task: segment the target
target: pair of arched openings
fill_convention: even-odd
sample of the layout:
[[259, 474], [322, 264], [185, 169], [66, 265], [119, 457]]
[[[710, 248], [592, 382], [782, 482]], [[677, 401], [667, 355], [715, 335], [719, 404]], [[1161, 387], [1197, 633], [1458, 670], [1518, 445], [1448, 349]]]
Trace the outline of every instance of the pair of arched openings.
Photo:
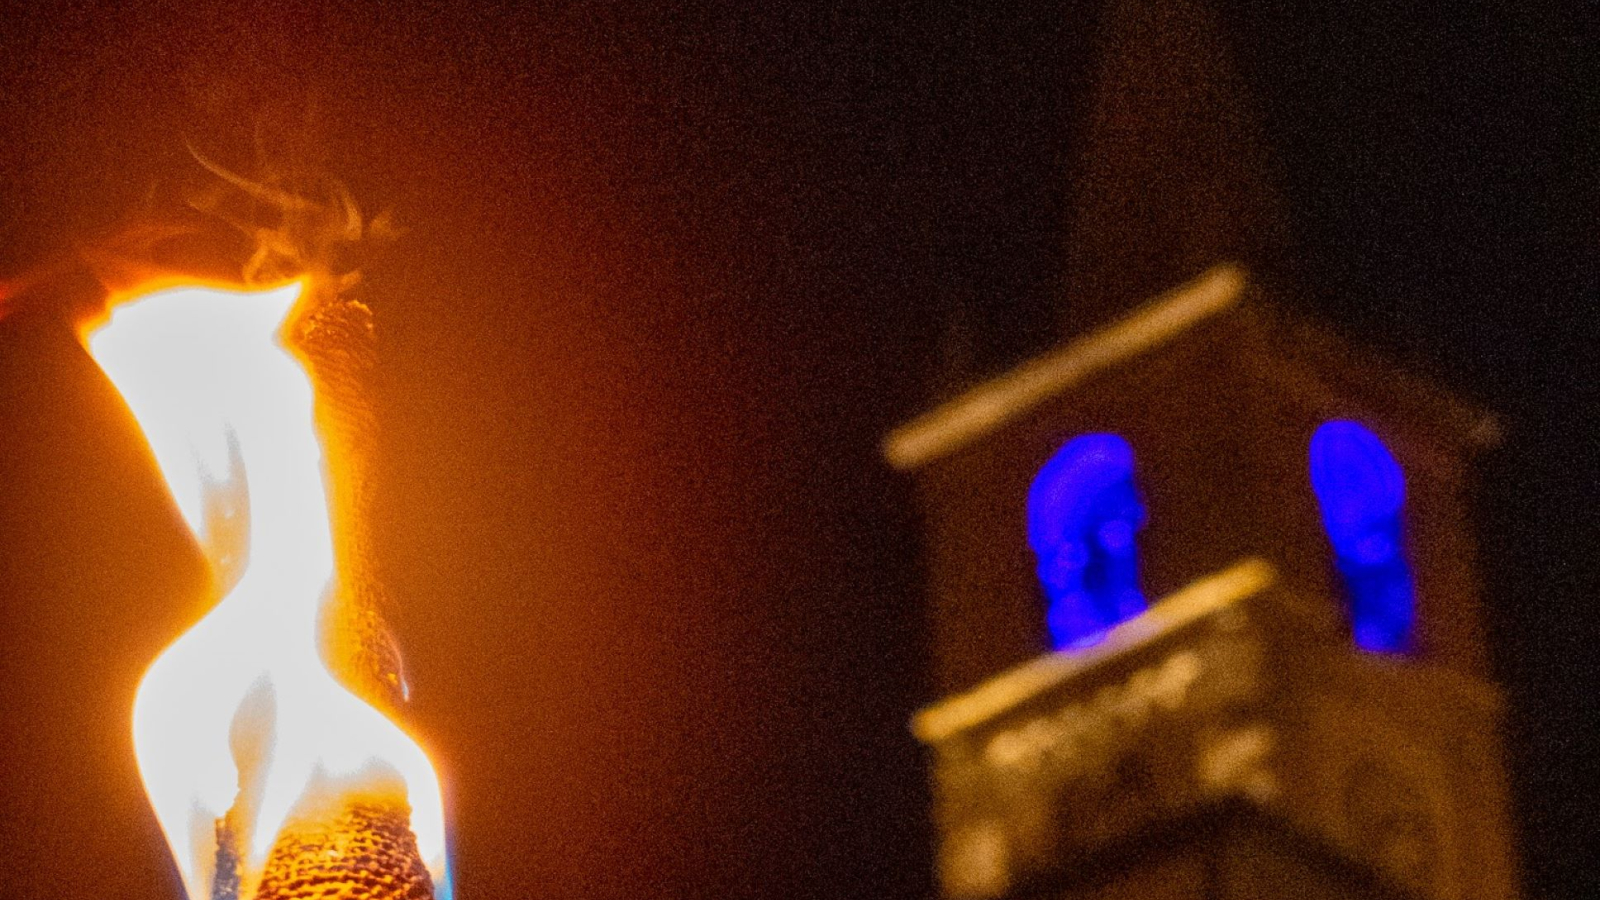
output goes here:
[[[1093, 432], [1070, 439], [1043, 465], [1033, 481], [1027, 500], [1027, 532], [1047, 606], [1047, 624], [1054, 647], [1065, 651], [1097, 643], [1110, 628], [1141, 613], [1148, 605], [1139, 581], [1137, 535], [1148, 515], [1136, 482], [1133, 447], [1119, 435]], [[1413, 584], [1404, 544], [1404, 471], [1382, 440], [1366, 426], [1350, 420], [1329, 420], [1314, 432], [1308, 446], [1310, 484], [1342, 589], [1355, 644], [1367, 651], [1397, 653], [1409, 650], [1415, 615]]]

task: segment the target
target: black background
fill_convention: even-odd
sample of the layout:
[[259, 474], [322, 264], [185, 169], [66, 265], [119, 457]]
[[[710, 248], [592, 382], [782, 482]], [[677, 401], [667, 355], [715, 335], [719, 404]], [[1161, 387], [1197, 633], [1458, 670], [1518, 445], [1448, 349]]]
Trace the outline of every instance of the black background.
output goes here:
[[[921, 699], [915, 534], [905, 485], [877, 460], [881, 433], [952, 389], [1049, 345], [1072, 308], [1059, 289], [1097, 16], [1095, 4], [878, 4], [407, 4], [10, 4], [0, 22], [0, 275], [13, 276], [192, 176], [185, 139], [243, 160], [251, 127], [306, 129], [324, 164], [371, 210], [392, 208], [407, 234], [366, 272], [385, 350], [373, 391], [384, 417], [377, 533], [415, 698], [412, 724], [440, 763], [453, 812], [460, 897], [915, 897], [929, 890], [926, 797], [905, 717]], [[1595, 573], [1593, 307], [1598, 298], [1595, 22], [1581, 7], [1469, 4], [1435, 15], [1392, 4], [1221, 4], [1222, 20], [1273, 147], [1306, 305], [1504, 415], [1508, 440], [1486, 460], [1480, 518], [1499, 675], [1508, 688], [1526, 878], [1535, 896], [1594, 896]], [[0, 522], [4, 660], [0, 665], [0, 896], [176, 896], [133, 772], [125, 715], [140, 669], [192, 616], [198, 569], [125, 415], [49, 307], [15, 305], [0, 326]]]

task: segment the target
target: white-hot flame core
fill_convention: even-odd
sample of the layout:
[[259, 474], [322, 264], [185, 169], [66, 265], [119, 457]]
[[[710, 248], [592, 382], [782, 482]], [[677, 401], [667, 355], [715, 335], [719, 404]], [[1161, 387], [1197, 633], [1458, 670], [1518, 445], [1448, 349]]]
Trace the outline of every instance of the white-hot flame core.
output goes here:
[[297, 804], [328, 799], [329, 790], [400, 791], [411, 807], [411, 825], [440, 900], [449, 898], [442, 805], [437, 777], [420, 747], [382, 714], [346, 690], [329, 672], [318, 652], [318, 611], [334, 580], [334, 555], [321, 447], [314, 427], [311, 381], [301, 365], [278, 335], [303, 289], [296, 283], [263, 292], [188, 286], [157, 291], [114, 307], [108, 322], [89, 337], [89, 350], [134, 412], [180, 510], [219, 570], [237, 569], [238, 560], [216, 558], [217, 509], [247, 510], [247, 554], [242, 574], [212, 611], [159, 657], [140, 683], [134, 711], [134, 741], [140, 773], [193, 900], [210, 898], [218, 848], [215, 824], [233, 808], [246, 854], [244, 875], [258, 874], [275, 837]]

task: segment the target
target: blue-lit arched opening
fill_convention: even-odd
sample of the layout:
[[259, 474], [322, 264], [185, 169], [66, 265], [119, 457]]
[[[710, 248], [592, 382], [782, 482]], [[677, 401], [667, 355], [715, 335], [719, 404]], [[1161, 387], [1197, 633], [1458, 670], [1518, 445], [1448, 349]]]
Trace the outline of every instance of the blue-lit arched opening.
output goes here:
[[1114, 434], [1086, 434], [1070, 440], [1045, 463], [1032, 482], [1027, 501], [1028, 541], [1037, 558], [1037, 571], [1047, 599], [1047, 625], [1056, 649], [1080, 648], [1097, 642], [1111, 626], [1141, 613], [1148, 605], [1138, 583], [1135, 533], [1144, 523], [1145, 511], [1134, 482], [1134, 456], [1129, 442]]
[[1373, 431], [1354, 421], [1334, 420], [1319, 426], [1310, 443], [1310, 476], [1345, 593], [1355, 641], [1362, 649], [1375, 652], [1404, 652], [1410, 647], [1414, 621], [1414, 594], [1412, 576], [1406, 558], [1402, 518], [1405, 494], [1403, 469]]

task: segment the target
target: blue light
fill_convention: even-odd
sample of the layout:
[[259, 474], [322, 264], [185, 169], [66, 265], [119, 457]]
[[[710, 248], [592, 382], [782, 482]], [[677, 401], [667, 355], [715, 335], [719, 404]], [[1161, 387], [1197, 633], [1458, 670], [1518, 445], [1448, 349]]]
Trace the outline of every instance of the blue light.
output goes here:
[[1141, 613], [1148, 606], [1138, 583], [1136, 533], [1144, 523], [1146, 513], [1134, 483], [1134, 456], [1129, 442], [1114, 434], [1086, 434], [1070, 440], [1041, 467], [1030, 488], [1027, 500], [1027, 539], [1037, 558], [1037, 572], [1048, 602], [1047, 623], [1055, 649], [1076, 649], [1097, 643], [1111, 626]]
[[1405, 556], [1402, 516], [1405, 497], [1404, 475], [1398, 462], [1375, 434], [1357, 422], [1332, 419], [1316, 429], [1310, 444], [1310, 479], [1344, 587], [1354, 638], [1359, 647], [1372, 652], [1404, 652], [1410, 647], [1415, 614], [1412, 575]]

